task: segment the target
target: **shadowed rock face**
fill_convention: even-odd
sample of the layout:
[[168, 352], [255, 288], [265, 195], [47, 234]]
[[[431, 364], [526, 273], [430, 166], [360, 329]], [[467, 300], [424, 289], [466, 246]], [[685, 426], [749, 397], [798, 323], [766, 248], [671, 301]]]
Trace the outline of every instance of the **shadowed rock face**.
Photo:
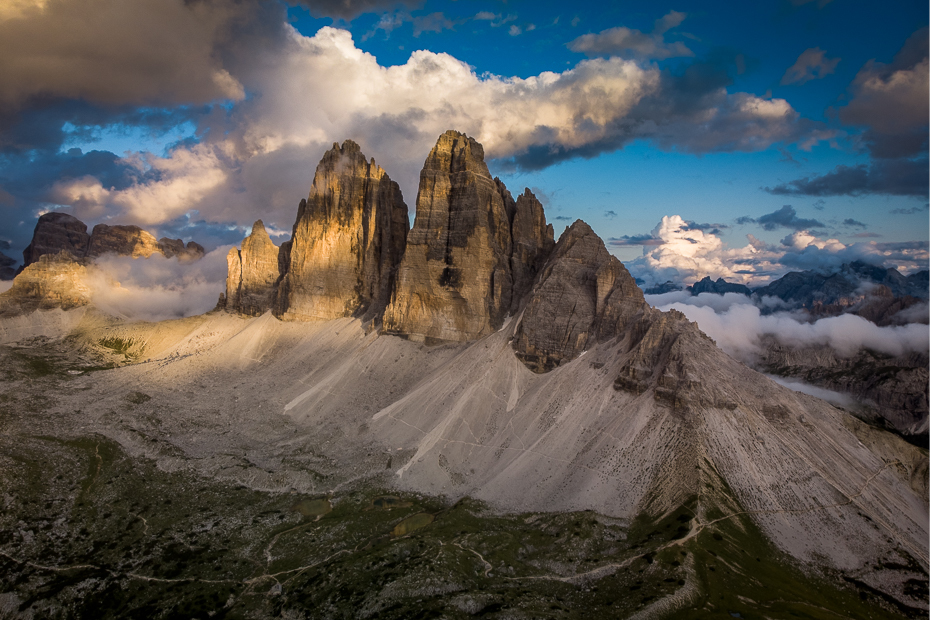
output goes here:
[[604, 341], [622, 334], [632, 318], [643, 311], [646, 304], [641, 291], [622, 263], [608, 252], [602, 240], [583, 222], [578, 220], [562, 235], [531, 294], [514, 337], [513, 346], [518, 356], [528, 367], [537, 372], [549, 371], [564, 361], [573, 359], [597, 341]]
[[[511, 225], [518, 210], [510, 194], [500, 181], [492, 178], [484, 161], [483, 148], [474, 140], [456, 131], [449, 131], [441, 136], [427, 158], [421, 173], [417, 202], [417, 215], [398, 274], [395, 290], [384, 317], [384, 332], [405, 335], [417, 340], [464, 341], [484, 336], [498, 329], [519, 298], [514, 298], [513, 243]], [[523, 211], [520, 220], [517, 261], [536, 260], [546, 246], [546, 230], [540, 204], [522, 196]], [[532, 266], [522, 267], [518, 274], [518, 291], [527, 288], [526, 281], [535, 275]], [[532, 230], [541, 220], [540, 230]]]
[[54, 254], [65, 251], [78, 258], [85, 256], [90, 240], [86, 224], [71, 215], [60, 212], [48, 212], [39, 217], [32, 240], [23, 252], [24, 266], [27, 266], [39, 260], [42, 255]]
[[514, 314], [532, 287], [537, 275], [545, 265], [555, 245], [552, 225], [546, 223], [543, 207], [529, 189], [525, 189], [525, 193], [517, 198], [511, 230], [513, 244], [512, 247], [511, 266], [513, 277], [513, 300], [512, 307]]
[[171, 239], [164, 237], [158, 240], [158, 246], [161, 252], [168, 258], [176, 256], [181, 260], [196, 260], [204, 256], [205, 250], [201, 245], [193, 241], [189, 242], [185, 245], [181, 239]]
[[393, 283], [393, 275], [401, 259], [409, 226], [407, 209], [398, 186], [373, 159], [369, 163], [355, 142], [348, 140], [341, 145], [334, 144], [318, 165], [309, 197], [301, 202], [290, 245], [282, 253], [282, 277], [277, 296], [277, 314], [290, 320], [326, 319], [380, 312], [387, 303]]
[[279, 247], [272, 242], [260, 219], [254, 223], [250, 235], [243, 240], [241, 250], [232, 247], [227, 256], [228, 272], [226, 290], [226, 305], [227, 309], [254, 316], [258, 316], [273, 308], [277, 281], [279, 277]]

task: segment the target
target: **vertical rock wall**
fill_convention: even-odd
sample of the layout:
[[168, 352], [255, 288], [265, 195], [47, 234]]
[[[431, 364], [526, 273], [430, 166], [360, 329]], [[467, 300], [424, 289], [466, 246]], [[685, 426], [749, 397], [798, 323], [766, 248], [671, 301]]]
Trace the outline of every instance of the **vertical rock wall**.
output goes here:
[[483, 147], [474, 140], [458, 132], [449, 131], [441, 136], [427, 158], [420, 176], [416, 220], [409, 236], [391, 302], [384, 315], [384, 331], [420, 340], [463, 341], [487, 335], [500, 327], [513, 305], [512, 245], [511, 224], [516, 208], [513, 199], [500, 181], [492, 178], [484, 161]]
[[283, 255], [283, 276], [278, 292], [277, 311], [283, 318], [292, 320], [327, 319], [378, 312], [386, 305], [392, 286], [394, 273], [403, 253], [409, 224], [407, 209], [398, 186], [373, 159], [369, 162], [354, 142], [347, 140], [341, 146], [334, 144], [318, 165], [309, 197], [301, 202], [290, 245]]

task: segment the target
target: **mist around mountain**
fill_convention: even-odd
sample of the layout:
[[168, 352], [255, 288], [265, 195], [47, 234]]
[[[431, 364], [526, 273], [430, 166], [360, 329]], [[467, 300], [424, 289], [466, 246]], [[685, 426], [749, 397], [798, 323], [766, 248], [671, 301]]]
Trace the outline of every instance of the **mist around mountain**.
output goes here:
[[[921, 617], [927, 614], [928, 452], [823, 400], [780, 385], [724, 351], [767, 352], [750, 340], [717, 343], [680, 310], [655, 308], [593, 230], [579, 219], [556, 238], [540, 203], [528, 188], [516, 198], [488, 169], [479, 142], [450, 130], [440, 136], [424, 163], [412, 227], [388, 173], [351, 141], [335, 144], [318, 165], [308, 197], [299, 202], [291, 240], [276, 245], [259, 219], [241, 245], [225, 254], [224, 292], [211, 312], [156, 322], [127, 319], [127, 299], [142, 300], [146, 286], [173, 279], [187, 292], [214, 285], [220, 253], [187, 263], [161, 256], [76, 258], [66, 251], [41, 255], [0, 297], [0, 503], [0, 609], [14, 617], [382, 617], [729, 617], [826, 615], [859, 618]], [[738, 301], [740, 294], [700, 294], [697, 310], [755, 319], [762, 335], [771, 319], [808, 344], [886, 346], [889, 355], [916, 355], [914, 324], [878, 326], [849, 313], [807, 324]], [[139, 286], [126, 299], [116, 296], [123, 285], [101, 277], [120, 271]], [[153, 315], [183, 302], [168, 290], [150, 300]], [[878, 330], [849, 338], [851, 321], [862, 321]]]
[[791, 387], [819, 396], [855, 412], [860, 416], [903, 433], [921, 445], [927, 445], [928, 333], [927, 270], [904, 276], [895, 270], [857, 262], [842, 265], [836, 272], [809, 271], [789, 273], [767, 285], [753, 288], [707, 277], [687, 287], [670, 283], [648, 290], [647, 300], [661, 309], [678, 309], [687, 315], [725, 351], [757, 369], [788, 379]]

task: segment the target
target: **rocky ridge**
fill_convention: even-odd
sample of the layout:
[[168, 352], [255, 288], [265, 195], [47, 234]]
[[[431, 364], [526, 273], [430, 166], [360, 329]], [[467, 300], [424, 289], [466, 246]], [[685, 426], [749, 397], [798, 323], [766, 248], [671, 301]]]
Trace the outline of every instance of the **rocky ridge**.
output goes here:
[[41, 256], [48, 254], [56, 255], [63, 251], [78, 259], [95, 259], [106, 254], [147, 258], [157, 252], [169, 258], [176, 256], [183, 260], [195, 260], [204, 256], [204, 248], [192, 240], [185, 245], [182, 240], [163, 238], [157, 241], [154, 236], [137, 226], [97, 224], [89, 234], [85, 223], [71, 215], [60, 212], [48, 212], [39, 217], [31, 242], [23, 252], [24, 268], [38, 261]]

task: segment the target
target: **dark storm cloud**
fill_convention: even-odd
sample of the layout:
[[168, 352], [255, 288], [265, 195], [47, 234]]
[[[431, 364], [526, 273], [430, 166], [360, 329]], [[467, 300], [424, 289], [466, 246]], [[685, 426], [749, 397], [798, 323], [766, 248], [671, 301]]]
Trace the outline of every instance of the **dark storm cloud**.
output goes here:
[[778, 195], [793, 195], [824, 196], [881, 194], [907, 196], [926, 196], [928, 192], [928, 159], [916, 160], [877, 160], [869, 166], [862, 164], [855, 166], [838, 165], [833, 171], [820, 176], [806, 177], [764, 189], [770, 193]]
[[661, 239], [656, 237], [651, 234], [644, 234], [642, 235], [626, 235], [619, 237], [611, 237], [606, 244], [617, 247], [638, 246], [657, 246], [666, 243]]
[[314, 17], [327, 17], [349, 21], [365, 13], [385, 13], [398, 8], [403, 7], [410, 9], [415, 8], [423, 4], [422, 0], [293, 0], [292, 3], [306, 7]]
[[784, 85], [791, 84], [803, 84], [809, 81], [823, 78], [827, 75], [834, 73], [836, 67], [840, 60], [839, 58], [827, 58], [824, 50], [817, 48], [811, 48], [804, 51], [793, 65], [787, 70], [780, 83]]
[[697, 230], [715, 235], [719, 235], [723, 229], [730, 228], [727, 225], [719, 223], [699, 223], [692, 221], [686, 221], [684, 229], [687, 230]]
[[870, 61], [860, 70], [850, 87], [852, 97], [849, 104], [839, 110], [840, 120], [847, 124], [867, 127], [863, 140], [873, 157], [884, 158], [912, 157], [926, 152], [930, 80], [928, 76], [928, 28], [923, 28], [912, 35], [906, 42], [890, 64], [886, 64]]
[[244, 28], [252, 29], [271, 14], [283, 15], [284, 6], [245, 0], [220, 0], [197, 2], [178, 0], [127, 3], [119, 0], [75, 0], [67, 2], [50, 2], [42, 6], [25, 4], [0, 23], [0, 106], [16, 108], [26, 104], [34, 97], [65, 97], [110, 105], [133, 104], [153, 105], [196, 104], [220, 100], [240, 100], [245, 96], [244, 87], [225, 64], [225, 49], [241, 44], [236, 35]]
[[752, 218], [744, 216], [737, 219], [738, 224], [756, 223], [761, 224], [765, 230], [775, 230], [781, 227], [799, 231], [804, 230], [809, 230], [813, 228], [823, 228], [824, 224], [817, 220], [813, 219], [799, 218], [795, 209], [790, 205], [785, 205], [774, 212], [760, 216], [759, 218]]
[[872, 158], [872, 163], [853, 166], [838, 165], [833, 171], [820, 176], [800, 178], [765, 190], [773, 194], [821, 196], [878, 194], [908, 196], [928, 196], [928, 117], [930, 113], [930, 84], [928, 58], [928, 29], [924, 28], [911, 35], [889, 65], [871, 60], [863, 66], [850, 86], [850, 102], [839, 110], [838, 117], [844, 124], [865, 128], [858, 140]]

